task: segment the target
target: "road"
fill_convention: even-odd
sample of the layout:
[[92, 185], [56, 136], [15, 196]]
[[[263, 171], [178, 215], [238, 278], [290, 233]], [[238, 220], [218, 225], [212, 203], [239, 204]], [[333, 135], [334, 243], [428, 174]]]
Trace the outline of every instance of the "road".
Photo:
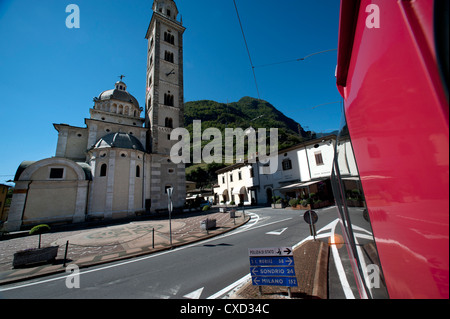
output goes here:
[[[78, 278], [60, 274], [0, 287], [0, 298], [23, 298], [88, 299], [114, 298], [153, 299], [188, 298], [192, 299], [223, 298], [247, 278], [249, 270], [248, 248], [283, 246], [294, 246], [310, 235], [309, 227], [303, 220], [304, 211], [290, 210], [277, 210], [269, 208], [256, 208], [245, 211], [253, 216], [251, 221], [235, 231], [207, 240], [173, 250], [133, 259], [80, 270]], [[317, 229], [329, 224], [337, 218], [335, 207], [316, 210], [319, 217]], [[66, 282], [79, 284], [79, 288], [67, 289]]]

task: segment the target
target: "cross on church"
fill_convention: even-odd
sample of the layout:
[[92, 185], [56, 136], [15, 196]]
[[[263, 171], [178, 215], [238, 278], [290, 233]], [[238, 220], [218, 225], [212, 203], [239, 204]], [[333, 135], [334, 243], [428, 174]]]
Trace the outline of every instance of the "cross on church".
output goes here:
[[121, 81], [122, 81], [125, 76], [124, 75], [120, 75], [119, 77]]

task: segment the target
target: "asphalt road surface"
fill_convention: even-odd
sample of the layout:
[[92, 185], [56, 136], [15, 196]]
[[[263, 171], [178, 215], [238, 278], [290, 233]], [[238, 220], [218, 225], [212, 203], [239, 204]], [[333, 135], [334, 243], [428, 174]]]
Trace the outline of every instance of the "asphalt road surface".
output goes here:
[[[13, 298], [98, 299], [104, 298], [163, 299], [175, 298], [204, 299], [225, 298], [248, 278], [249, 272], [248, 248], [294, 246], [310, 235], [309, 227], [303, 219], [304, 211], [292, 210], [280, 210], [268, 208], [256, 208], [245, 211], [253, 216], [250, 222], [234, 231], [217, 237], [169, 251], [100, 266], [80, 270], [78, 277], [60, 274], [0, 287], [0, 298]], [[318, 230], [334, 221], [337, 217], [335, 207], [315, 210], [319, 218], [316, 226]]]

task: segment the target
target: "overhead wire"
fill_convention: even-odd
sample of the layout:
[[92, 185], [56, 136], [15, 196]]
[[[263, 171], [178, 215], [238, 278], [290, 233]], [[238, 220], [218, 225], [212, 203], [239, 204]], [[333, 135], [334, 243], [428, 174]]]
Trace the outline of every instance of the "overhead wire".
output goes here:
[[318, 54], [334, 51], [337, 51], [337, 49], [328, 49], [330, 50], [325, 50], [309, 54], [304, 57], [296, 59], [284, 61], [272, 63], [260, 65], [258, 66], [254, 66], [254, 68], [259, 68], [271, 66], [276, 65], [289, 63], [302, 61], [311, 56]]
[[254, 67], [253, 63], [248, 45], [243, 27], [242, 22], [240, 17], [238, 8], [236, 2], [236, 0], [233, 0], [237, 16], [241, 30], [243, 37], [245, 45], [248, 55], [249, 59], [253, 74], [255, 84], [257, 92], [258, 97], [259, 101], [261, 99], [260, 96], [258, 84], [255, 69], [255, 65]]

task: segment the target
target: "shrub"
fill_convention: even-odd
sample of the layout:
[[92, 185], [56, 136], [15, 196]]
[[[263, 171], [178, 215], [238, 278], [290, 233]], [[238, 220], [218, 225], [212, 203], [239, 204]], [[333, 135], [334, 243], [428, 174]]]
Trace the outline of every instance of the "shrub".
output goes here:
[[34, 227], [29, 231], [29, 234], [32, 235], [42, 234], [46, 232], [50, 231], [50, 226], [49, 226], [45, 224], [41, 224]]
[[210, 206], [209, 205], [205, 205], [202, 209], [202, 211], [206, 211], [210, 210]]
[[236, 202], [232, 201], [228, 204], [231, 205], [235, 205], [235, 203]]
[[294, 198], [295, 199], [291, 199], [289, 202], [289, 204], [291, 207], [295, 207], [297, 206], [299, 202], [298, 200]]
[[50, 231], [50, 226], [49, 226], [45, 224], [40, 224], [42, 225], [38, 225], [32, 228], [29, 232], [30, 235], [39, 235], [39, 243], [38, 248], [41, 248], [41, 234], [45, 233], [46, 232]]

